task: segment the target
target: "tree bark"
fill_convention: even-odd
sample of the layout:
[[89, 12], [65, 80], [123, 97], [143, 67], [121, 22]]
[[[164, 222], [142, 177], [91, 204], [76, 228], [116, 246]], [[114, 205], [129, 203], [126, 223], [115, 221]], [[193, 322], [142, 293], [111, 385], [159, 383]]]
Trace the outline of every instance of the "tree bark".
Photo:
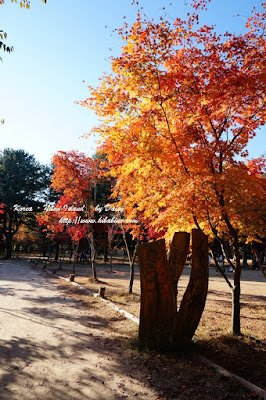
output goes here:
[[133, 292], [134, 275], [135, 272], [134, 259], [132, 263], [132, 261], [130, 261], [130, 274], [129, 289], [129, 294], [132, 294]]
[[240, 325], [240, 285], [236, 286], [232, 289], [232, 331], [234, 335], [238, 336], [241, 334]]
[[141, 305], [140, 314], [139, 337], [139, 344], [141, 348], [145, 348], [161, 350], [170, 350], [170, 344], [169, 337], [172, 326], [172, 322], [176, 311], [174, 297], [172, 292], [169, 271], [167, 267], [165, 242], [163, 239], [151, 243], [143, 244], [139, 244], [137, 250], [139, 262], [141, 289]]
[[183, 269], [188, 249], [189, 239], [189, 235], [184, 233], [176, 234], [169, 250], [169, 260], [167, 262], [165, 244], [164, 240], [160, 240], [150, 243], [140, 244], [137, 251], [138, 255], [140, 272], [141, 292], [141, 301], [139, 335], [139, 346], [162, 351], [183, 349], [190, 344], [199, 322], [204, 308], [207, 294], [208, 286], [209, 267], [208, 262], [208, 237], [199, 230], [194, 229], [192, 232], [192, 267], [190, 279], [188, 286], [184, 295], [178, 313], [176, 310], [176, 302], [175, 293], [177, 280], [180, 276]]
[[138, 240], [132, 257], [131, 259], [130, 257], [130, 275], [129, 290], [129, 294], [132, 294], [133, 292], [134, 275], [135, 271], [135, 261], [137, 254], [137, 252]]
[[208, 237], [199, 230], [193, 229], [192, 232], [192, 268], [189, 283], [182, 300], [179, 310], [174, 320], [170, 339], [172, 348], [177, 349], [182, 349], [188, 345], [189, 345], [199, 323], [204, 308], [207, 295], [208, 287], [209, 268], [208, 263]]
[[178, 281], [183, 271], [188, 252], [189, 246], [190, 237], [189, 233], [183, 232], [176, 232], [171, 243], [167, 256], [168, 256], [168, 260], [170, 275], [172, 289], [175, 301], [175, 309], [177, 309], [177, 299], [178, 291], [177, 287]]
[[73, 243], [74, 251], [74, 262], [72, 270], [72, 274], [75, 275], [75, 272], [77, 260], [77, 255], [79, 244], [79, 240], [76, 245], [76, 249], [74, 244]]
[[233, 335], [237, 335], [237, 336], [241, 335], [240, 320], [240, 288], [241, 268], [240, 257], [239, 248], [238, 235], [237, 237], [237, 233], [234, 238], [234, 242], [233, 244], [236, 263], [236, 265], [234, 271], [234, 286], [232, 292], [232, 331]]
[[96, 249], [94, 234], [93, 229], [89, 238], [90, 242], [91, 253], [91, 257], [92, 273], [94, 279], [97, 280], [96, 260], [96, 254], [97, 256]]
[[137, 249], [139, 241], [138, 239], [133, 254], [134, 255], [131, 255], [129, 247], [126, 236], [126, 232], [122, 227], [123, 233], [123, 239], [125, 244], [126, 250], [127, 253], [130, 266], [130, 270], [129, 289], [129, 294], [132, 294], [133, 292], [134, 275], [135, 269], [134, 265], [137, 253]]

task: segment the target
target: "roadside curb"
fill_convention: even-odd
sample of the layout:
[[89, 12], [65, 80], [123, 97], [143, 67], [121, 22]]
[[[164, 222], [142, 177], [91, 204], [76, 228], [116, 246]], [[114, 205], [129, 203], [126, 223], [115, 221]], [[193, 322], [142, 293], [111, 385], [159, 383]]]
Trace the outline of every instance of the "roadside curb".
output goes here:
[[208, 366], [214, 369], [222, 375], [228, 378], [229, 378], [233, 379], [237, 381], [245, 387], [252, 392], [255, 392], [257, 395], [262, 396], [263, 399], [266, 399], [266, 391], [261, 388], [242, 378], [235, 374], [230, 372], [217, 364], [206, 358], [200, 355], [195, 354], [193, 357], [195, 360]]
[[[194, 353], [193, 358], [197, 361], [207, 366], [212, 368], [222, 375], [228, 378], [235, 380], [250, 391], [255, 393], [255, 394], [260, 396], [260, 400], [264, 399], [266, 400], [266, 391], [250, 382], [229, 371], [208, 359], [200, 355]], [[106, 304], [118, 312], [126, 317], [126, 318], [139, 325], [139, 318], [138, 318], [117, 306], [112, 302], [99, 296], [99, 294], [92, 291], [88, 289], [82, 285], [75, 282], [70, 281], [70, 279], [55, 274], [49, 270], [43, 270], [48, 273], [58, 278], [66, 281], [71, 283], [72, 285], [77, 287], [86, 293], [93, 296], [93, 297], [98, 298]]]
[[106, 299], [99, 296], [99, 294], [92, 291], [88, 289], [82, 285], [75, 282], [70, 281], [70, 279], [61, 276], [57, 274], [55, 274], [49, 270], [44, 270], [48, 273], [58, 278], [66, 281], [77, 287], [86, 293], [93, 296], [94, 297], [98, 298], [106, 304], [123, 315], [128, 319], [137, 324], [139, 324], [139, 318], [138, 318], [124, 310], [117, 306], [112, 302]]

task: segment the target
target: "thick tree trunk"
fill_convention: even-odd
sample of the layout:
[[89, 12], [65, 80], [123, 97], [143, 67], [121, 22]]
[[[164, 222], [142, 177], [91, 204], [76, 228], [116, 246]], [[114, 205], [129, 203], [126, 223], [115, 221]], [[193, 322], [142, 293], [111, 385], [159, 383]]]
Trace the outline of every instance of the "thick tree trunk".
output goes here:
[[175, 307], [177, 310], [177, 299], [178, 291], [177, 287], [178, 281], [183, 271], [188, 252], [189, 246], [190, 237], [189, 233], [183, 232], [175, 233], [172, 241], [167, 255], [168, 259], [170, 275], [172, 289], [175, 301]]
[[141, 348], [145, 348], [161, 350], [170, 350], [170, 343], [169, 339], [172, 326], [172, 322], [176, 311], [174, 297], [172, 292], [169, 271], [167, 267], [165, 240], [159, 240], [154, 242], [145, 244], [140, 244], [137, 251], [138, 255], [140, 272], [141, 292], [141, 305], [140, 314], [139, 337], [139, 344]]
[[171, 344], [173, 348], [180, 349], [189, 344], [198, 326], [204, 308], [207, 295], [208, 287], [209, 268], [208, 261], [208, 237], [199, 230], [193, 229], [192, 232], [192, 268], [189, 283], [184, 295], [178, 312], [175, 317], [171, 334]]
[[[141, 302], [139, 336], [140, 347], [156, 348], [158, 350], [171, 350], [182, 349], [190, 343], [200, 320], [205, 304], [207, 294], [208, 286], [209, 267], [208, 262], [208, 237], [199, 230], [192, 230], [192, 269], [189, 283], [180, 306], [179, 312], [176, 312], [176, 300], [175, 295], [177, 281], [181, 274], [185, 261], [188, 248], [189, 239], [189, 235], [182, 233], [175, 235], [174, 239], [169, 251], [169, 262], [166, 258], [165, 245], [164, 240], [139, 245], [138, 250], [138, 255], [140, 271], [141, 291]], [[181, 248], [177, 248], [179, 242]]]

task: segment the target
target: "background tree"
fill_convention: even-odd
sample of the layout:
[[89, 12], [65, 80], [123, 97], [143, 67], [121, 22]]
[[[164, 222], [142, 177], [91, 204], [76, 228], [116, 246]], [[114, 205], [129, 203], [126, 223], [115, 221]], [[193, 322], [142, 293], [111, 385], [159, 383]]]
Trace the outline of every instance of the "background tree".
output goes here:
[[[54, 169], [54, 173], [52, 177], [52, 188], [72, 200], [73, 205], [78, 204], [76, 205], [85, 206], [83, 214], [85, 219], [92, 219], [95, 214], [95, 207], [97, 204], [97, 182], [101, 183], [102, 172], [98, 161], [91, 158], [82, 153], [76, 152], [77, 151], [66, 152], [60, 151], [53, 157]], [[97, 247], [93, 225], [93, 223], [86, 224], [87, 233], [87, 237], [90, 244], [91, 252], [92, 273], [94, 278], [97, 279], [96, 265]], [[76, 232], [77, 227], [71, 225], [68, 229], [72, 228]]]
[[[19, 228], [16, 234], [14, 235], [13, 240], [13, 247], [14, 251], [19, 252], [23, 252], [27, 253], [33, 251], [40, 246], [39, 234], [38, 230], [36, 226], [36, 220], [34, 215], [30, 224], [28, 220], [26, 224], [25, 222], [19, 226]], [[28, 214], [25, 213], [25, 219], [28, 219]], [[35, 224], [33, 222], [34, 220]]]
[[[90, 229], [87, 224], [80, 224], [76, 222], [79, 217], [84, 217], [84, 212], [76, 211], [81, 206], [77, 202], [77, 200], [70, 197], [66, 197], [62, 195], [56, 204], [52, 205], [44, 212], [37, 216], [38, 226], [43, 227], [43, 231], [46, 233], [46, 237], [49, 241], [49, 243], [53, 243], [56, 245], [57, 253], [56, 251], [55, 261], [58, 261], [59, 253], [61, 254], [63, 244], [67, 243], [72, 245], [72, 249], [74, 256], [73, 274], [75, 274], [75, 268], [80, 240], [88, 236], [90, 232]], [[76, 210], [73, 209], [76, 207]]]
[[[246, 145], [266, 121], [265, 78], [265, 11], [259, 13], [254, 11], [246, 23], [246, 34], [230, 34], [218, 35], [212, 26], [197, 26], [199, 17], [196, 11], [185, 20], [178, 18], [172, 23], [162, 17], [160, 23], [150, 22], [140, 16], [130, 29], [127, 25], [118, 32], [126, 43], [120, 57], [112, 59], [113, 74], [104, 76], [99, 87], [91, 90], [91, 96], [80, 104], [94, 110], [103, 123], [92, 130], [103, 137], [102, 149], [108, 155], [112, 175], [116, 178], [115, 194], [131, 218], [140, 211], [153, 221], [154, 230], [168, 230], [165, 236], [169, 239], [175, 231], [190, 231], [194, 226], [223, 243], [225, 234], [233, 246], [235, 259], [231, 264], [234, 274], [234, 280], [231, 286], [233, 306], [232, 330], [234, 334], [240, 334], [240, 278], [241, 272], [239, 246], [240, 238], [257, 240], [259, 236], [263, 237], [265, 208], [263, 199], [265, 187], [262, 171], [252, 174], [247, 160]], [[261, 158], [253, 163], [263, 166], [266, 162]], [[196, 9], [207, 2], [193, 2]], [[262, 9], [266, 8], [266, 3], [261, 3]]]
[[2, 205], [3, 217], [1, 221], [1, 231], [5, 238], [6, 243], [7, 257], [11, 257], [12, 241], [13, 235], [17, 232], [20, 225], [23, 220], [23, 212], [25, 212], [24, 206], [29, 210], [36, 212], [41, 209], [46, 197], [50, 179], [49, 167], [40, 164], [35, 160], [34, 156], [29, 154], [22, 150], [5, 149], [0, 154], [0, 202]]

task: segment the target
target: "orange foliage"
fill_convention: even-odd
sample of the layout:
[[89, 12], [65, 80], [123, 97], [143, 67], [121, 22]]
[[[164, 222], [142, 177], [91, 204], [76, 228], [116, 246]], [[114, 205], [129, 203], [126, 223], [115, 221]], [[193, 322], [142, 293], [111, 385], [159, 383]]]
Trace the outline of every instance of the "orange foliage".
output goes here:
[[60, 150], [53, 158], [53, 162], [55, 166], [53, 175], [51, 180], [52, 182], [51, 187], [59, 192], [63, 192], [65, 197], [66, 196], [80, 201], [91, 197], [92, 186], [96, 181], [99, 172], [97, 168], [97, 162], [84, 154], [76, 151], [65, 152]]
[[102, 174], [98, 167], [98, 163], [83, 153], [72, 151], [68, 152], [60, 151], [53, 157], [54, 171], [51, 181], [52, 181], [51, 187], [61, 194], [58, 203], [37, 217], [38, 224], [44, 226], [47, 232], [49, 237], [59, 240], [66, 240], [69, 238], [76, 243], [84, 237], [89, 236], [91, 229], [91, 225], [86, 223], [78, 223], [78, 217], [83, 217], [90, 218], [94, 212], [94, 208], [92, 204], [93, 185], [96, 183], [97, 178]]
[[[140, 212], [149, 220], [153, 221], [154, 230], [161, 231], [168, 229], [169, 236], [177, 230], [189, 230], [196, 225], [211, 235], [227, 232], [233, 237], [239, 234], [252, 237], [263, 234], [263, 217], [265, 210], [263, 199], [265, 184], [261, 174], [253, 173], [254, 162], [236, 161], [247, 156], [246, 147], [250, 139], [254, 137], [258, 128], [265, 124], [266, 116], [265, 83], [266, 79], [265, 58], [265, 37], [262, 32], [265, 27], [265, 13], [254, 13], [247, 23], [247, 33], [238, 35], [227, 33], [223, 36], [217, 34], [212, 26], [197, 27], [198, 17], [196, 12], [184, 20], [178, 19], [173, 23], [161, 18], [161, 23], [147, 21], [140, 16], [130, 29], [123, 27], [119, 32], [125, 43], [120, 57], [112, 59], [112, 74], [103, 76], [99, 87], [91, 89], [91, 96], [80, 104], [93, 110], [101, 118], [102, 124], [92, 130], [102, 136], [102, 149], [108, 156], [112, 175], [117, 179], [113, 196], [119, 198], [129, 217], [134, 218]], [[207, 3], [194, 1], [194, 8], [205, 7]], [[260, 171], [264, 165], [261, 158]]]

